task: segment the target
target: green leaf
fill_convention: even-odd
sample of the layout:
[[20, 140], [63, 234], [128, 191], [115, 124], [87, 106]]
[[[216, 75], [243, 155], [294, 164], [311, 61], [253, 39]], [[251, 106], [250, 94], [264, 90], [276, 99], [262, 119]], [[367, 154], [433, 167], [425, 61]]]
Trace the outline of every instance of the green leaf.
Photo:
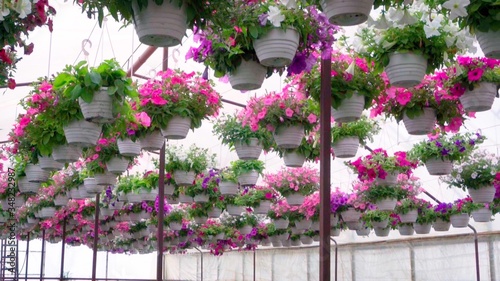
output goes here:
[[70, 96], [71, 99], [76, 99], [80, 97], [82, 91], [82, 87], [80, 85], [76, 85], [72, 90]]
[[53, 84], [55, 88], [59, 88], [66, 84], [67, 82], [72, 80], [72, 76], [68, 73], [60, 73], [55, 79]]
[[94, 71], [90, 71], [92, 72], [89, 72], [89, 75], [91, 80], [93, 84], [97, 85], [101, 85], [101, 81], [102, 81], [100, 74]]
[[250, 26], [249, 32], [250, 30], [250, 36], [251, 34], [252, 38], [257, 39], [258, 37], [259, 32], [258, 31], [257, 27], [253, 26]]
[[93, 98], [93, 93], [89, 91], [86, 89], [82, 89], [81, 94], [81, 96], [80, 96], [85, 102], [90, 103], [92, 102]]

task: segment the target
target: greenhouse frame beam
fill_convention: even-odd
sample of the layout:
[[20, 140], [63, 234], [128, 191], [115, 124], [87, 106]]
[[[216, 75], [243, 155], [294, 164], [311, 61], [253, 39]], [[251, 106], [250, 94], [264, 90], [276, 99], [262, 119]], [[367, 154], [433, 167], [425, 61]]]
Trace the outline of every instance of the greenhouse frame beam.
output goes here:
[[[479, 254], [478, 235], [477, 230], [470, 224], [468, 224], [468, 227], [473, 231], [474, 237], [475, 256], [476, 276], [476, 281], [480, 281], [480, 273]], [[425, 194], [433, 200], [438, 203], [441, 203], [441, 201], [437, 199], [437, 198], [427, 191], [422, 192]]]
[[42, 246], [41, 255], [40, 272], [40, 276], [39, 274], [40, 281], [43, 281], [44, 268], [45, 262], [45, 229], [43, 229], [42, 232]]
[[337, 281], [338, 279], [338, 245], [337, 241], [333, 238], [331, 236], [330, 240], [335, 243], [335, 259], [334, 276], [334, 280]]
[[320, 107], [320, 232], [319, 251], [320, 258], [319, 273], [320, 281], [330, 281], [331, 267], [330, 263], [331, 259], [330, 229], [331, 225], [330, 220], [330, 208], [331, 162], [330, 156], [331, 146], [331, 104], [332, 100], [331, 93], [331, 55], [327, 54], [327, 58], [321, 60], [321, 84]]
[[60, 274], [60, 281], [63, 281], [64, 277], [64, 267], [65, 253], [65, 249], [66, 231], [66, 223], [67, 219], [65, 218], [64, 217], [63, 224], [62, 242], [61, 255]]
[[196, 247], [193, 248], [196, 249], [200, 254], [200, 281], [203, 281], [204, 278], [203, 273], [203, 262], [204, 264], [203, 256], [203, 252], [199, 249]]
[[28, 272], [29, 252], [30, 236], [30, 232], [27, 233], [26, 251], [26, 258], [25, 267], [26, 265], [25, 272], [25, 281], [29, 280], [28, 279]]

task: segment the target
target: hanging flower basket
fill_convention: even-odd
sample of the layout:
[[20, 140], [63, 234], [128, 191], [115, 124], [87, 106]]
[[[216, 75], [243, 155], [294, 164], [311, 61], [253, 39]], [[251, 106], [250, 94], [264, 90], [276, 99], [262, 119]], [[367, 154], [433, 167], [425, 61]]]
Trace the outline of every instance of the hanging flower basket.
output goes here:
[[259, 140], [256, 138], [252, 138], [251, 137], [249, 145], [243, 142], [235, 143], [234, 146], [239, 159], [242, 160], [256, 160], [259, 158], [262, 151], [262, 147], [259, 143]]
[[414, 210], [410, 210], [408, 213], [404, 214], [398, 214], [400, 219], [401, 223], [415, 223], [417, 219], [418, 213], [418, 212], [415, 208]]
[[229, 75], [229, 82], [233, 89], [243, 91], [258, 90], [262, 85], [267, 73], [267, 69], [259, 63], [255, 61], [251, 60], [247, 61], [243, 60], [240, 65], [236, 68], [234, 72]]
[[239, 182], [241, 186], [251, 186], [256, 185], [257, 182], [259, 177], [259, 173], [256, 171], [251, 171], [248, 173], [244, 173], [239, 175], [238, 178], [238, 182]]
[[332, 148], [334, 152], [335, 157], [342, 158], [350, 158], [354, 157], [357, 153], [359, 146], [359, 138], [357, 137], [347, 137], [342, 139], [341, 139], [332, 144]]
[[306, 230], [310, 228], [312, 224], [312, 221], [307, 219], [303, 219], [295, 222], [295, 225], [297, 229], [302, 230]]
[[178, 116], [174, 116], [168, 123], [166, 128], [162, 128], [161, 131], [164, 137], [164, 138], [176, 140], [183, 139], [185, 139], [191, 127], [191, 119]]
[[361, 216], [361, 212], [358, 211], [353, 208], [348, 208], [348, 210], [344, 211], [343, 210], [340, 214], [344, 222], [358, 222]]
[[56, 211], [55, 207], [45, 207], [41, 209], [40, 209], [39, 213], [39, 217], [42, 218], [49, 218], [54, 216]]
[[407, 131], [411, 135], [426, 135], [432, 132], [433, 129], [436, 122], [436, 110], [432, 108], [424, 108], [424, 113], [411, 119], [405, 113], [403, 117], [403, 122]]
[[135, 142], [130, 139], [118, 139], [117, 142], [118, 148], [120, 155], [125, 156], [132, 157], [136, 157], [140, 155], [141, 151], [141, 145], [139, 141]]
[[291, 126], [287, 127], [283, 126], [277, 128], [273, 135], [276, 143], [278, 147], [285, 149], [294, 149], [300, 146], [301, 142], [305, 135], [304, 131], [304, 127], [299, 125], [294, 125], [296, 126]]
[[380, 177], [375, 178], [375, 183], [378, 185], [384, 186], [388, 186], [395, 185], [397, 182], [398, 174], [392, 173], [388, 173], [385, 178], [386, 179], [378, 178]]
[[373, 5], [373, 1], [369, 0], [322, 0], [321, 3], [322, 9], [331, 23], [335, 25], [344, 26], [350, 26], [357, 25], [363, 23], [367, 20]]
[[452, 167], [452, 163], [450, 160], [444, 159], [446, 160], [440, 159], [430, 159], [425, 162], [425, 165], [430, 175], [439, 175], [437, 176], [443, 175], [447, 175], [451, 173]]
[[96, 145], [101, 133], [102, 129], [102, 125], [90, 122], [83, 120], [78, 121], [74, 121], [69, 124], [63, 128], [64, 132], [67, 142], [71, 145], [75, 145], [83, 147], [88, 147]]
[[274, 221], [273, 219], [274, 226], [275, 224], [276, 229], [287, 229], [289, 224], [289, 220], [287, 219], [275, 219]]
[[367, 227], [363, 226], [359, 227], [361, 228], [356, 229], [356, 234], [359, 236], [368, 236], [370, 233], [371, 229]]
[[178, 196], [179, 203], [190, 203], [194, 202], [192, 197], [189, 196], [184, 194], [179, 194], [179, 198]]
[[38, 165], [28, 164], [25, 169], [26, 177], [26, 178], [29, 182], [33, 182], [40, 183], [47, 181], [50, 175], [50, 172], [42, 170], [40, 166]]
[[486, 57], [491, 58], [500, 59], [500, 31], [494, 31], [484, 32], [476, 31], [476, 37], [481, 49]]
[[144, 150], [149, 151], [157, 151], [161, 149], [165, 142], [165, 139], [160, 130], [154, 130], [156, 131], [147, 134], [147, 135], [140, 139], [141, 148]]
[[389, 222], [389, 221], [390, 220], [386, 219], [379, 222], [375, 221], [372, 221], [372, 224], [375, 229], [375, 227], [378, 228], [386, 228], [388, 226]]
[[285, 30], [278, 28], [273, 28], [265, 35], [258, 39], [254, 40], [253, 45], [260, 64], [267, 67], [273, 67], [278, 68], [288, 66], [292, 61], [296, 54], [300, 38], [299, 34], [295, 29], [289, 28]]
[[106, 165], [107, 171], [114, 174], [121, 175], [123, 172], [127, 171], [129, 165], [129, 161], [127, 159], [114, 156], [108, 163], [107, 161]]
[[66, 206], [69, 200], [68, 196], [64, 195], [57, 195], [54, 200], [55, 207], [56, 206]]
[[439, 218], [433, 223], [433, 227], [435, 231], [447, 231], [449, 230], [451, 226], [451, 222], [448, 222], [443, 220]]
[[184, 171], [174, 171], [173, 173], [173, 177], [175, 181], [175, 183], [179, 186], [188, 186], [193, 185], [193, 183], [195, 179], [195, 173], [191, 171], [188, 172]]
[[488, 186], [486, 186], [476, 189], [468, 188], [468, 192], [474, 203], [491, 203], [493, 200], [495, 196], [495, 187], [492, 185]]
[[[394, 210], [397, 203], [397, 199], [387, 198], [385, 199], [383, 199], [376, 202], [374, 204], [378, 210], [385, 211], [390, 211]], [[389, 187], [387, 188], [392, 188], [390, 187]]]
[[234, 216], [239, 216], [245, 211], [244, 208], [244, 207], [233, 205], [227, 205], [226, 210], [229, 215]]
[[116, 185], [117, 180], [117, 176], [114, 174], [108, 172], [108, 173], [99, 174], [95, 174], [94, 179], [95, 177], [95, 184], [97, 185], [112, 186]]
[[170, 222], [169, 224], [169, 228], [172, 230], [176, 231], [180, 231], [182, 228], [182, 223], [176, 222]]
[[497, 86], [493, 83], [485, 82], [481, 82], [472, 90], [467, 89], [463, 95], [459, 97], [460, 101], [463, 106], [465, 111], [470, 112], [479, 112], [486, 111], [490, 110], [494, 102], [498, 90]]
[[387, 228], [374, 227], [374, 231], [377, 237], [386, 237], [388, 236], [390, 232], [390, 228], [386, 227]]
[[127, 195], [126, 193], [127, 201], [127, 202], [132, 203], [141, 203], [143, 201], [142, 196], [142, 195], [134, 193], [128, 193]]
[[450, 219], [451, 223], [454, 228], [464, 228], [468, 226], [470, 218], [469, 214], [453, 214], [455, 215], [451, 215]]
[[331, 229], [330, 230], [330, 236], [336, 237], [340, 236], [341, 230], [340, 228], [333, 228]]
[[97, 123], [101, 124], [106, 123], [110, 123], [114, 120], [112, 112], [113, 109], [112, 104], [112, 100], [111, 96], [107, 92], [108, 88], [103, 87], [98, 91], [94, 93], [93, 97], [92, 102], [88, 103], [81, 98], [78, 99], [79, 105], [85, 120], [89, 122]]
[[265, 215], [269, 212], [271, 204], [271, 202], [269, 201], [261, 201], [259, 205], [259, 206], [253, 208], [253, 213], [258, 214]]
[[399, 227], [398, 225], [398, 230], [400, 234], [400, 235], [405, 236], [410, 236], [414, 234], [414, 229], [412, 225], [400, 225]]
[[475, 222], [491, 222], [492, 212], [489, 208], [483, 208], [481, 209], [472, 211], [471, 214]]
[[194, 217], [194, 219], [195, 223], [199, 224], [203, 224], [207, 222], [208, 218], [209, 217], [204, 216], [202, 217]]
[[300, 240], [300, 242], [304, 245], [311, 245], [314, 241], [312, 237], [301, 235]]
[[150, 190], [144, 189], [140, 189], [139, 191], [139, 195], [141, 195], [143, 201], [150, 201], [152, 202], [156, 201], [158, 194], [158, 188], [155, 188]]
[[204, 194], [197, 194], [199, 195], [195, 195], [193, 199], [195, 203], [196, 202], [203, 203], [209, 202], [209, 198], [208, 195]]
[[162, 47], [172, 47], [180, 44], [187, 30], [187, 16], [185, 4], [180, 7], [178, 6], [176, 1], [163, 1], [162, 5], [158, 5], [153, 1], [147, 1], [148, 3], [146, 8], [139, 9], [136, 1], [132, 1], [133, 5], [135, 29], [141, 43], [151, 46]]
[[[20, 193], [38, 193], [38, 189], [40, 188], [41, 184], [37, 182], [29, 182], [27, 178], [25, 177], [22, 177], [18, 178], [18, 188]], [[5, 210], [9, 209], [8, 206], [7, 208], [3, 208], [3, 210]]]
[[294, 151], [292, 152], [285, 151], [284, 156], [283, 154], [283, 159], [286, 167], [291, 167], [293, 168], [302, 167], [306, 159], [305, 156]]
[[62, 163], [70, 163], [78, 161], [81, 155], [81, 152], [76, 145], [63, 145], [62, 146], [58, 146], [53, 148], [52, 155], [53, 159], [57, 162]]
[[287, 203], [291, 206], [298, 206], [303, 204], [305, 199], [305, 196], [299, 193], [293, 193], [287, 196], [286, 197]]
[[44, 157], [39, 157], [39, 164], [41, 169], [45, 171], [57, 171], [63, 168], [64, 167], [64, 163], [60, 163], [55, 161], [52, 157], [42, 156]]
[[208, 211], [208, 217], [211, 218], [219, 218], [222, 213], [222, 210], [218, 208], [213, 208], [212, 210]]
[[225, 181], [221, 181], [219, 184], [219, 191], [220, 191], [222, 195], [234, 195], [238, 194], [238, 184], [233, 182]]
[[407, 88], [415, 86], [421, 83], [425, 75], [427, 66], [427, 60], [421, 55], [410, 53], [394, 53], [389, 56], [390, 58], [389, 65], [385, 69], [387, 75], [389, 79], [390, 84], [397, 87], [402, 87]]
[[251, 225], [244, 225], [243, 227], [239, 228], [238, 227], [238, 231], [243, 235], [246, 235], [250, 234], [253, 228]]
[[332, 107], [331, 112], [332, 116], [337, 123], [343, 123], [352, 122], [357, 120], [361, 117], [365, 104], [365, 100], [364, 96], [357, 93], [353, 93], [352, 98], [344, 99], [337, 110]]
[[164, 186], [164, 194], [168, 196], [170, 196], [174, 194], [175, 190], [175, 186], [173, 184], [167, 183]]
[[96, 179], [94, 178], [85, 178], [84, 181], [85, 191], [89, 194], [94, 194], [101, 193], [104, 189], [107, 186], [101, 185], [97, 185], [96, 183]]

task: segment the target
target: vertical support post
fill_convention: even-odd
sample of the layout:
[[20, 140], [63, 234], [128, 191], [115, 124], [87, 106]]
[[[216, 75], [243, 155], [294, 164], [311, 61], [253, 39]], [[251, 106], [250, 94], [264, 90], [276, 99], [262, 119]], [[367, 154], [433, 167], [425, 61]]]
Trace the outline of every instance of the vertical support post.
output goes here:
[[4, 239], [0, 239], [0, 274], [1, 280], [5, 280], [6, 268], [5, 267], [6, 262], [5, 259], [6, 254], [4, 254], [4, 245], [5, 241]]
[[494, 241], [492, 236], [490, 236], [488, 242], [489, 263], [490, 267], [490, 280], [493, 281], [497, 281], [496, 270], [497, 264], [496, 266], [495, 259], [495, 254]]
[[39, 278], [40, 276], [40, 281], [43, 281], [44, 270], [45, 254], [45, 229], [43, 229], [42, 232], [42, 243], [41, 258], [40, 273]]
[[469, 224], [468, 227], [473, 231], [474, 235], [475, 256], [476, 272], [476, 280], [479, 281], [480, 281], [480, 273], [479, 258], [478, 239], [478, 235], [476, 230], [473, 226]]
[[335, 281], [339, 280], [338, 279], [338, 244], [335, 239], [331, 238], [330, 239], [333, 243], [334, 241], [335, 247], [335, 258], [334, 275]]
[[19, 242], [16, 237], [16, 263], [14, 276], [14, 280], [19, 280]]
[[415, 257], [415, 252], [413, 243], [410, 242], [410, 261], [411, 277], [411, 281], [415, 281], [416, 279], [416, 274], [415, 261], [416, 255]]
[[67, 219], [65, 217], [63, 221], [62, 238], [62, 243], [61, 256], [60, 275], [60, 281], [63, 281], [64, 277], [64, 270], [65, 252], [65, 248], [66, 230], [66, 223]]
[[203, 270], [204, 272], [203, 262], [204, 264], [203, 256], [203, 252], [199, 249], [196, 247], [193, 248], [196, 249], [200, 254], [200, 263], [201, 261], [200, 268], [201, 272], [200, 273], [200, 281], [203, 281], [204, 277]]
[[[165, 176], [165, 142], [160, 150], [159, 161], [159, 179], [158, 183], [159, 197], [159, 208], [157, 216], [158, 216], [157, 239], [157, 281], [163, 281], [163, 243], [164, 237], [163, 233], [164, 209], [164, 204], [165, 196], [164, 192]], [[168, 48], [163, 48], [163, 57], [162, 70], [166, 70], [168, 67]]]
[[254, 248], [253, 253], [253, 281], [256, 281], [256, 251]]
[[27, 235], [26, 253], [26, 258], [25, 267], [26, 265], [25, 272], [25, 281], [29, 280], [28, 279], [28, 275], [29, 257], [29, 250], [30, 236], [30, 232], [28, 232]]
[[322, 54], [323, 58], [321, 62], [321, 84], [320, 107], [320, 248], [320, 281], [330, 281], [330, 263], [331, 259], [330, 254], [331, 249], [330, 246], [330, 185], [331, 175], [330, 176], [331, 165], [330, 153], [331, 147], [331, 62], [331, 55], [329, 54]]
[[99, 214], [100, 194], [98, 193], [96, 194], [95, 207], [95, 213], [94, 230], [93, 251], [92, 275], [92, 281], [96, 281], [96, 268], [97, 262], [96, 264], [97, 256], [97, 250], [99, 234]]
[[109, 256], [109, 251], [106, 251], [106, 264], [105, 277], [107, 281], [108, 277], [108, 270], [109, 260], [108, 262]]

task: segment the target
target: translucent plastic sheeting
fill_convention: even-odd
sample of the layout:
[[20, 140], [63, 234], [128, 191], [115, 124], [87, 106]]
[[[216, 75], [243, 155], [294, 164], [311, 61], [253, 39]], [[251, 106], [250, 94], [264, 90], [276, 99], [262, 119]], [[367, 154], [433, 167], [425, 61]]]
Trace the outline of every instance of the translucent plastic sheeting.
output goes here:
[[[338, 260], [338, 280], [389, 280], [440, 281], [444, 280], [465, 281], [476, 280], [476, 271], [473, 235], [461, 235], [448, 237], [412, 238], [400, 241], [385, 241], [380, 238], [376, 242], [339, 245]], [[204, 280], [233, 281], [233, 280], [288, 281], [308, 281], [319, 280], [319, 252], [317, 247], [285, 248], [267, 248], [256, 251], [255, 280], [253, 274], [253, 252], [243, 252], [233, 251], [217, 257], [204, 253]], [[496, 233], [482, 234], [479, 238], [479, 252], [481, 280], [500, 280], [500, 234]], [[200, 280], [200, 253], [191, 253], [184, 255], [168, 255], [165, 259], [165, 273], [167, 279], [178, 280]], [[331, 266], [332, 280], [334, 280], [334, 250], [332, 246], [332, 262]]]

